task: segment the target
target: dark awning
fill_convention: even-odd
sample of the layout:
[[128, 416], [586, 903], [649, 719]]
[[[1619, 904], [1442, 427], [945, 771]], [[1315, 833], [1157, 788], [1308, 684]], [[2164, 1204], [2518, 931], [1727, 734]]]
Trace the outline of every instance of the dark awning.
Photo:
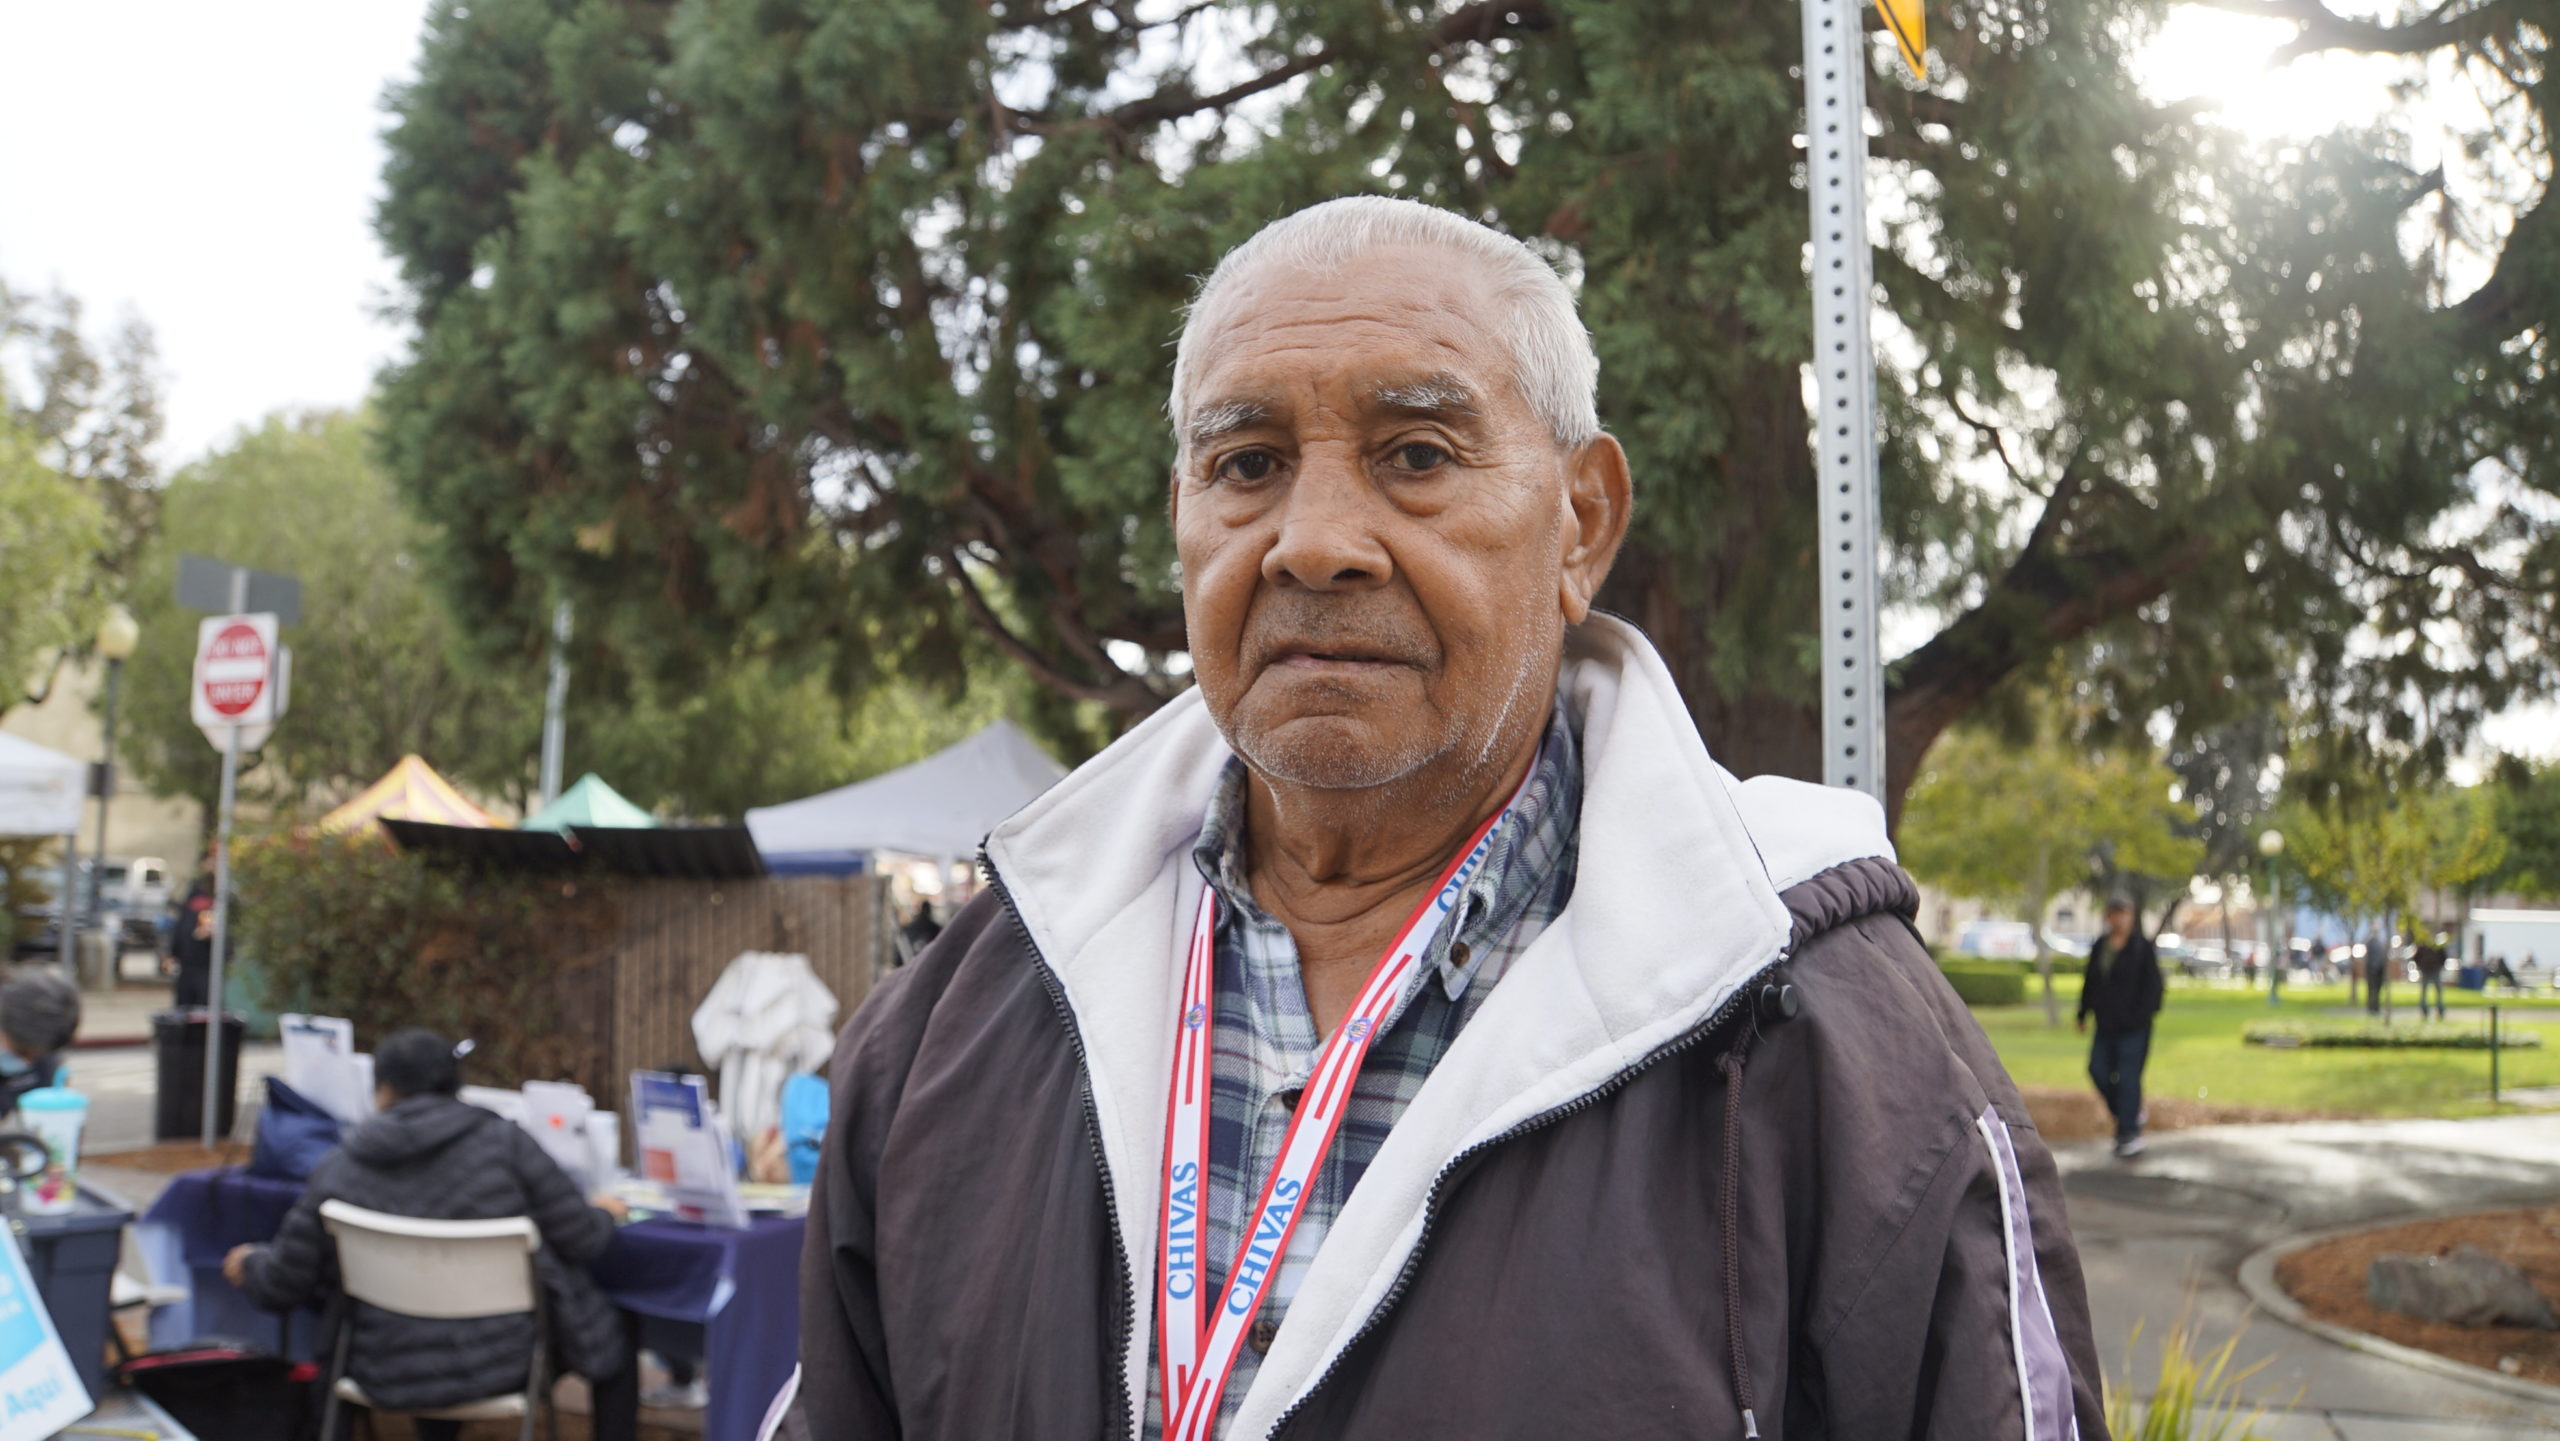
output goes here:
[[388, 819], [383, 823], [403, 849], [502, 870], [541, 873], [580, 871], [655, 878], [736, 879], [767, 874], [762, 859], [745, 827], [571, 828], [564, 834], [464, 827]]

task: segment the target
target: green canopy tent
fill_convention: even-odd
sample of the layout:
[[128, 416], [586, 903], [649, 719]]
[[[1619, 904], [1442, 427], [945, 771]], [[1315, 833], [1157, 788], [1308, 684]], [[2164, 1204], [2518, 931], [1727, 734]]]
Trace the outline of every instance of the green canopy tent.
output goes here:
[[656, 828], [659, 823], [654, 816], [627, 800], [596, 775], [588, 772], [545, 808], [520, 823], [519, 830], [565, 832], [570, 828]]

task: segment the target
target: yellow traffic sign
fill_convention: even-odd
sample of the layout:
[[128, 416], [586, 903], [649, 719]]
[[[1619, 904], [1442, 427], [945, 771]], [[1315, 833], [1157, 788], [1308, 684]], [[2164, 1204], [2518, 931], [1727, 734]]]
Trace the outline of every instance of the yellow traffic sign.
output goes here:
[[1878, 11], [1895, 40], [1903, 62], [1915, 78], [1925, 78], [1927, 71], [1925, 56], [1926, 43], [1925, 16], [1921, 0], [1875, 0]]

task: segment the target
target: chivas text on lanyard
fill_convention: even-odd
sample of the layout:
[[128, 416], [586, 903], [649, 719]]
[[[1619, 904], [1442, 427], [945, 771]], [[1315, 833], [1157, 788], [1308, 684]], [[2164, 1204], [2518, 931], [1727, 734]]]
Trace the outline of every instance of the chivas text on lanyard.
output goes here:
[[1214, 1003], [1215, 895], [1204, 885], [1189, 948], [1169, 1096], [1163, 1213], [1160, 1230], [1160, 1353], [1166, 1441], [1204, 1441], [1212, 1432], [1238, 1349], [1288, 1248], [1307, 1188], [1320, 1169], [1339, 1128], [1362, 1060], [1408, 975], [1429, 948], [1526, 789], [1526, 777], [1508, 803], [1474, 833], [1383, 954], [1349, 1011], [1322, 1048], [1227, 1274], [1227, 1287], [1213, 1315], [1203, 1318], [1201, 1253], [1208, 1169], [1207, 1146]]

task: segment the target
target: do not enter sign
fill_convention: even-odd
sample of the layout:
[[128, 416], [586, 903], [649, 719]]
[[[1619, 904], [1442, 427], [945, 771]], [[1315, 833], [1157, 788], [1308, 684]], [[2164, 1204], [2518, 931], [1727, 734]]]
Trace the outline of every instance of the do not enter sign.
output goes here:
[[254, 726], [272, 723], [277, 713], [277, 618], [270, 613], [209, 617], [200, 624], [191, 709], [199, 726]]
[[198, 673], [198, 683], [203, 689], [208, 707], [219, 715], [235, 722], [256, 705], [267, 685], [268, 646], [265, 638], [250, 624], [234, 620], [217, 631], [205, 651]]

